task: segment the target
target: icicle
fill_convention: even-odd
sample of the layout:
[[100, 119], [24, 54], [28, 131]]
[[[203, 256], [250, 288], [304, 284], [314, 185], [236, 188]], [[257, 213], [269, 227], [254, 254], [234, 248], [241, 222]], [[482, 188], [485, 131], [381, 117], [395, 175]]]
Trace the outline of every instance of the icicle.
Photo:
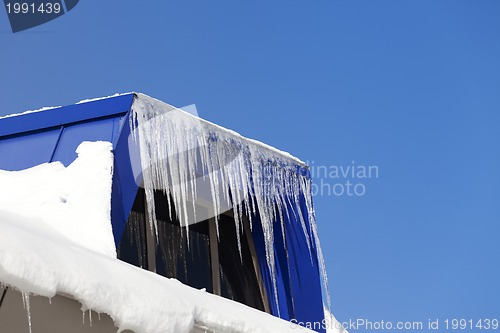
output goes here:
[[29, 333], [33, 332], [32, 331], [32, 326], [30, 308], [30, 304], [29, 293], [23, 292], [22, 291], [23, 306], [27, 313], [29, 329]]
[[[170, 215], [174, 208], [182, 228], [186, 230], [189, 248], [189, 225], [214, 217], [217, 228], [217, 237], [219, 237], [219, 215], [233, 208], [238, 248], [241, 255], [242, 216], [248, 216], [251, 229], [253, 224], [253, 217], [259, 216], [264, 235], [266, 259], [271, 278], [276, 301], [278, 300], [274, 248], [274, 222], [279, 221], [283, 238], [286, 239], [285, 228], [285, 217], [290, 219], [291, 215], [299, 221], [306, 240], [312, 263], [313, 248], [317, 250], [324, 290], [328, 295], [326, 272], [316, 227], [311, 194], [311, 180], [309, 176], [298, 171], [297, 167], [306, 167], [301, 162], [277, 152], [271, 148], [262, 144], [242, 137], [235, 133], [212, 124], [167, 104], [140, 94], [134, 101], [130, 119], [130, 124], [135, 144], [139, 146], [142, 169], [142, 177], [135, 177], [142, 180], [145, 188], [149, 227], [158, 240], [158, 224], [156, 220], [154, 190], [162, 190], [167, 198]], [[207, 208], [205, 215], [196, 209], [198, 203]], [[205, 206], [210, 201], [212, 206]]]
[[332, 311], [331, 306], [331, 297], [329, 292], [328, 279], [327, 275], [326, 266], [322, 250], [318, 233], [316, 224], [312, 224], [312, 231], [313, 235], [316, 245], [316, 251], [318, 255], [318, 259], [319, 263], [320, 273], [322, 281], [323, 293], [326, 295], [327, 307], [330, 312]]

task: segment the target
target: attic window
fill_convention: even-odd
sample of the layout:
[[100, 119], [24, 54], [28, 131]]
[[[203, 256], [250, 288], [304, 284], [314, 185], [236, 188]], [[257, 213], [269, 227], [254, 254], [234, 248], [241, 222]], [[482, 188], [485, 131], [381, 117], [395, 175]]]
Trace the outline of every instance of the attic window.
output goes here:
[[151, 233], [146, 221], [145, 190], [141, 188], [138, 193], [118, 250], [119, 259], [169, 278], [175, 278], [185, 284], [198, 289], [205, 288], [207, 292], [217, 294], [263, 311], [270, 311], [266, 298], [253, 243], [248, 224], [248, 220], [244, 221], [245, 231], [241, 238], [242, 254], [240, 259], [236, 237], [236, 229], [231, 211], [219, 216], [219, 242], [214, 219], [209, 219], [189, 226], [189, 234], [180, 225], [177, 219], [170, 219], [165, 195], [160, 191], [155, 191], [155, 210], [158, 223], [158, 239]]

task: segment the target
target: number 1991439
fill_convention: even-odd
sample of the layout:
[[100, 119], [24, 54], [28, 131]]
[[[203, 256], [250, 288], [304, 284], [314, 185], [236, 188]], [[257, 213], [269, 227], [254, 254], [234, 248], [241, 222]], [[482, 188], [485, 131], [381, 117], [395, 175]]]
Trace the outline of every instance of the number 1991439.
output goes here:
[[60, 3], [51, 3], [51, 2], [35, 4], [36, 3], [20, 3], [17, 2], [13, 3], [7, 3], [5, 4], [8, 14], [59, 14], [63, 10]]

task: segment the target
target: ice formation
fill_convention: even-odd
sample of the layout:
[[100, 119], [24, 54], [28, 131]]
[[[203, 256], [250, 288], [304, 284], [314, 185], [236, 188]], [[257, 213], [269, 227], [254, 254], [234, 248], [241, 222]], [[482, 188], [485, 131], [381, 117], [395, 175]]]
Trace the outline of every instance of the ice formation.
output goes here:
[[[233, 208], [236, 230], [241, 231], [241, 221], [243, 213], [249, 217], [251, 226], [254, 216], [259, 218], [264, 232], [266, 259], [273, 282], [275, 297], [277, 301], [276, 274], [274, 251], [274, 227], [273, 222], [277, 220], [281, 222], [281, 232], [284, 233], [284, 215], [298, 217], [305, 236], [312, 235], [313, 244], [306, 238], [310, 254], [314, 245], [318, 254], [324, 290], [328, 291], [324, 260], [320, 246], [311, 194], [311, 180], [308, 176], [307, 166], [299, 160], [264, 144], [251, 140], [194, 116], [172, 106], [144, 95], [138, 94], [133, 103], [131, 115], [131, 133], [140, 150], [140, 159], [142, 175], [137, 175], [138, 182], [143, 182], [146, 194], [149, 222], [152, 231], [157, 231], [154, 196], [154, 190], [162, 189], [167, 197], [169, 207], [174, 206], [181, 224], [189, 231], [189, 224], [211, 217], [218, 223], [218, 215]], [[197, 208], [206, 201], [211, 202], [206, 214], [199, 216]], [[201, 192], [210, 192], [208, 201]], [[238, 245], [240, 245], [240, 232], [237, 231]], [[305, 212], [302, 204], [305, 200]]]
[[23, 292], [22, 293], [23, 302], [23, 306], [25, 309], [27, 314], [28, 320], [29, 333], [33, 332], [32, 331], [32, 326], [31, 315], [30, 304], [29, 293]]

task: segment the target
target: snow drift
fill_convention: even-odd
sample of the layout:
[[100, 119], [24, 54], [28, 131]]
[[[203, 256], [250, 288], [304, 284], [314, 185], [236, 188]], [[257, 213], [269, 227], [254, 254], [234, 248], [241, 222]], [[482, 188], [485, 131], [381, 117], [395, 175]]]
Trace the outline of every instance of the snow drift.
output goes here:
[[113, 162], [112, 145], [108, 142], [83, 142], [77, 149], [78, 157], [67, 169], [61, 162], [46, 163], [21, 171], [0, 171], [0, 210], [17, 214], [26, 217], [36, 219], [47, 228], [58, 232], [74, 243], [111, 257], [116, 257], [116, 250], [110, 222], [111, 201], [111, 189], [113, 169]]
[[189, 332], [195, 325], [206, 327], [212, 331], [249, 333], [306, 331], [280, 319], [238, 303], [184, 285], [174, 279], [168, 279], [120, 261], [114, 257], [114, 247], [109, 216], [112, 169], [112, 157], [109, 143], [103, 142], [90, 143], [86, 142], [78, 148], [79, 157], [67, 168], [56, 162], [42, 165], [19, 172], [0, 172], [0, 203], [0, 282], [23, 292], [29, 309], [29, 293], [51, 298], [58, 294], [68, 295], [81, 303], [83, 311], [90, 309], [111, 316], [119, 330], [131, 330], [137, 333], [170, 333]]

